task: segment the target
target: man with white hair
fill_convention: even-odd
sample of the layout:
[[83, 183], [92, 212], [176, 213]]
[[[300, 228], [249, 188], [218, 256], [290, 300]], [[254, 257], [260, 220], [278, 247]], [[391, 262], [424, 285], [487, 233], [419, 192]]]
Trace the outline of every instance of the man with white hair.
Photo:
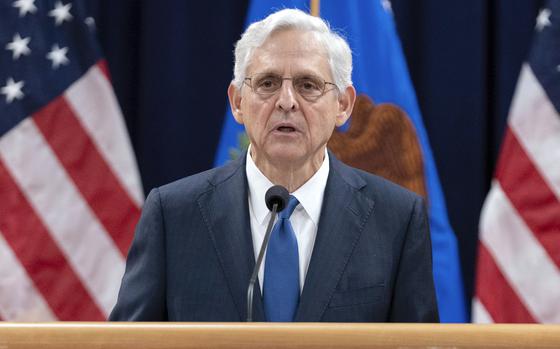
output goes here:
[[430, 238], [424, 204], [420, 197], [381, 178], [344, 165], [326, 150], [326, 145], [335, 127], [343, 125], [351, 114], [356, 95], [351, 79], [352, 65], [351, 52], [345, 40], [331, 30], [323, 20], [292, 9], [285, 9], [251, 25], [236, 44], [234, 78], [227, 92], [235, 120], [244, 125], [250, 141], [249, 150], [244, 156], [222, 167], [191, 176], [153, 190], [147, 198], [130, 252], [117, 303], [111, 315], [111, 320], [152, 321], [243, 321], [247, 318], [247, 287], [271, 214], [264, 201], [265, 192], [275, 184], [289, 189], [290, 201], [273, 228], [264, 262], [259, 271], [254, 301], [255, 321], [416, 322], [439, 322], [432, 273]]

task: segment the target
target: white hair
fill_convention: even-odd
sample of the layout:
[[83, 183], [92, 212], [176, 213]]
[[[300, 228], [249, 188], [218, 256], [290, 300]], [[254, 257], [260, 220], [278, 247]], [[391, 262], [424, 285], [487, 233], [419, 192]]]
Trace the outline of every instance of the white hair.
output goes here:
[[346, 41], [343, 37], [332, 30], [327, 22], [320, 18], [312, 16], [298, 9], [283, 9], [272, 14], [260, 21], [251, 24], [243, 34], [235, 46], [235, 55], [234, 78], [232, 82], [237, 88], [241, 88], [246, 75], [246, 70], [251, 60], [254, 49], [259, 48], [271, 34], [278, 31], [292, 29], [297, 29], [308, 32], [314, 33], [317, 40], [326, 50], [331, 71], [334, 81], [340, 91], [344, 91], [348, 86], [352, 85], [351, 75], [352, 73], [352, 57], [350, 48]]

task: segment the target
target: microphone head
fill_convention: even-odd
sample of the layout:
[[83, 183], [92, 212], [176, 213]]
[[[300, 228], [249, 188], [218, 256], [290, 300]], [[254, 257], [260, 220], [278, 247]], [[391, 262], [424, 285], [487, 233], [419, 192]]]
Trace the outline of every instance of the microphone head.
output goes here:
[[270, 211], [272, 210], [274, 204], [277, 204], [277, 212], [282, 211], [286, 206], [289, 200], [289, 193], [287, 189], [279, 185], [275, 185], [268, 189], [265, 195], [265, 199], [266, 205]]

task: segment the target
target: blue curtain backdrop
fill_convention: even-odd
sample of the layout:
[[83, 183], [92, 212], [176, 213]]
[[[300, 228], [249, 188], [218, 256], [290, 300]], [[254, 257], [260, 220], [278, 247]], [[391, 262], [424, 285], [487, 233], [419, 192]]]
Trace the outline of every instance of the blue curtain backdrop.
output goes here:
[[[473, 0], [466, 2], [395, 0], [392, 4], [396, 25], [402, 44], [443, 188], [451, 224], [458, 238], [467, 300], [472, 295], [479, 213], [489, 185], [511, 98], [521, 63], [526, 55], [534, 23], [541, 1], [525, 0]], [[220, 138], [226, 105], [226, 90], [232, 76], [233, 46], [243, 29], [248, 8], [248, 0], [216, 0], [204, 2], [188, 2], [180, 0], [146, 1], [124, 0], [120, 1], [100, 0], [95, 3], [97, 25], [117, 95], [122, 106], [138, 161], [145, 191], [162, 184], [212, 167]], [[330, 1], [322, 0], [323, 6]]]

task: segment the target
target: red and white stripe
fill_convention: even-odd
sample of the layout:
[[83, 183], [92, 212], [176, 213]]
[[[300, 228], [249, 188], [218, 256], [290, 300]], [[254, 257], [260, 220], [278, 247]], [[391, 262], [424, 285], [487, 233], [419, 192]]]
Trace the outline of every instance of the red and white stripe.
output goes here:
[[[138, 208], [142, 204], [144, 199], [141, 183], [132, 149], [124, 121], [121, 115], [120, 108], [112, 89], [107, 73], [107, 69], [104, 62], [92, 67], [85, 77], [73, 84], [65, 93], [66, 100], [75, 112], [75, 115], [85, 130], [90, 136], [92, 141], [103, 155], [108, 165], [120, 181], [123, 188]], [[106, 117], [114, 114], [119, 117]]]
[[473, 302], [473, 322], [525, 322], [560, 323], [560, 117], [528, 65], [524, 65], [513, 102], [494, 181], [483, 208], [480, 225], [480, 244], [477, 271], [476, 297]]
[[104, 320], [114, 305], [124, 270], [125, 258], [140, 211], [143, 196], [133, 154], [120, 111], [105, 71], [104, 63], [100, 62], [79, 79], [63, 94], [22, 122], [0, 138], [0, 212], [0, 317], [5, 320], [49, 321], [54, 319], [67, 320]]
[[5, 240], [2, 233], [0, 231], [0, 319], [9, 319], [13, 321], [53, 321], [57, 319], [40, 292], [35, 286], [33, 282], [10, 247]]

